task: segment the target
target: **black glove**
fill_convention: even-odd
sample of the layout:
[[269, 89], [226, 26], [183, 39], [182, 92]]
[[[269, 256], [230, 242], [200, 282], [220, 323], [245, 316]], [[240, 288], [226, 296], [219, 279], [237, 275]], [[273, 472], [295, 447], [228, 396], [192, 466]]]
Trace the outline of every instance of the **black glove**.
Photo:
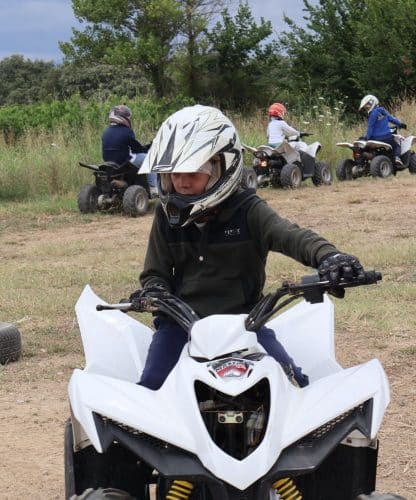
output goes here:
[[162, 292], [168, 292], [167, 288], [164, 285], [160, 284], [154, 284], [143, 289], [139, 289], [132, 293], [129, 298], [129, 302], [134, 302], [146, 297], [152, 296], [152, 294], [159, 294]]
[[[322, 280], [329, 281], [332, 286], [336, 288], [342, 278], [350, 278], [362, 276], [364, 271], [362, 265], [356, 257], [348, 254], [338, 253], [334, 254], [329, 254], [322, 259], [318, 267], [318, 272]], [[344, 290], [338, 288], [338, 290]]]
[[399, 128], [403, 129], [407, 129], [407, 124], [403, 123], [402, 122]]

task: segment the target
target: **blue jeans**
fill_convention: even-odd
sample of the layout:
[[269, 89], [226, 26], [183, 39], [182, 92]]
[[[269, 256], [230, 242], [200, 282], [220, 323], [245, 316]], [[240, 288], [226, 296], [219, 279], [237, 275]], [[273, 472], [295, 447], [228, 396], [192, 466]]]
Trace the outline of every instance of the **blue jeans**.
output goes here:
[[[143, 153], [136, 153], [134, 159], [130, 160], [130, 163], [137, 167], [138, 171], [140, 171], [140, 168], [147, 154]], [[157, 188], [157, 174], [152, 173], [146, 175], [147, 180], [149, 187], [153, 187]]]
[[[144, 369], [139, 384], [153, 390], [159, 389], [177, 362], [184, 346], [188, 340], [188, 334], [177, 324], [173, 322], [156, 317], [154, 323], [157, 330], [154, 334], [149, 349]], [[308, 377], [302, 373], [301, 368], [297, 366], [281, 344], [276, 338], [274, 331], [264, 326], [257, 333], [257, 337], [258, 341], [270, 356], [280, 363], [287, 374], [292, 374], [300, 387], [308, 386], [309, 381]]]

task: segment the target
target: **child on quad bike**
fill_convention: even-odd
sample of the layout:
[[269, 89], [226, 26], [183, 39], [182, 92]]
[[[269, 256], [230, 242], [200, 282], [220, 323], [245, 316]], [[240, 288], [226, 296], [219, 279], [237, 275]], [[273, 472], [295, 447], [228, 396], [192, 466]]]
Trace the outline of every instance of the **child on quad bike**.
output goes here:
[[[122, 105], [118, 105], [111, 108], [109, 115], [109, 121], [110, 125], [105, 129], [102, 135], [102, 154], [104, 162], [114, 162], [120, 165], [128, 162], [135, 166], [139, 171], [150, 145], [142, 145], [136, 138], [131, 126], [132, 113], [129, 107]], [[157, 187], [156, 174], [148, 174], [147, 179], [151, 196], [157, 195]]]
[[[166, 290], [180, 297], [202, 318], [214, 314], [247, 314], [260, 299], [265, 282], [265, 265], [269, 251], [280, 252], [304, 264], [318, 269], [320, 275], [334, 286], [333, 293], [342, 296], [337, 285], [342, 277], [362, 275], [363, 269], [357, 258], [339, 252], [334, 245], [309, 229], [304, 229], [282, 218], [250, 189], [242, 189], [241, 182], [243, 165], [242, 148], [237, 132], [230, 120], [216, 108], [197, 105], [177, 111], [163, 123], [156, 136], [142, 166], [143, 173], [157, 172], [160, 203], [156, 208], [140, 282], [143, 288], [132, 293], [129, 302]], [[157, 331], [153, 336], [144, 369], [139, 384], [154, 390], [159, 389], [175, 365], [187, 340], [187, 332], [176, 323], [164, 316], [156, 316], [154, 323]], [[308, 378], [296, 364], [278, 341], [273, 330], [264, 326], [257, 331], [258, 341], [271, 356], [282, 365], [289, 377], [302, 387], [308, 384]]]
[[406, 129], [407, 125], [388, 113], [387, 110], [379, 105], [379, 101], [377, 97], [373, 95], [367, 95], [362, 98], [359, 108], [359, 112], [366, 112], [368, 115], [368, 123], [366, 135], [362, 138], [365, 140], [375, 140], [387, 143], [392, 146], [392, 151], [397, 165], [402, 166], [403, 164], [400, 158], [400, 146], [394, 138], [388, 123], [392, 123], [399, 128]]
[[283, 104], [279, 103], [274, 103], [268, 108], [268, 113], [270, 120], [267, 129], [267, 134], [268, 142], [271, 147], [275, 147], [279, 145], [283, 142], [286, 137], [292, 136], [299, 136], [300, 132], [291, 126], [284, 120], [284, 116], [286, 112], [286, 108]]

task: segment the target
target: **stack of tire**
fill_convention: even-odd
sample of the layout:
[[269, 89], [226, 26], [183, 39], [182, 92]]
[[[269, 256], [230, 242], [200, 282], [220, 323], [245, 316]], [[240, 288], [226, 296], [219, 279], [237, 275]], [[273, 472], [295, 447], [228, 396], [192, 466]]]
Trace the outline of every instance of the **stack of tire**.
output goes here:
[[20, 332], [13, 324], [2, 322], [0, 322], [0, 364], [6, 364], [13, 361], [17, 361], [20, 357], [22, 349], [22, 345]]

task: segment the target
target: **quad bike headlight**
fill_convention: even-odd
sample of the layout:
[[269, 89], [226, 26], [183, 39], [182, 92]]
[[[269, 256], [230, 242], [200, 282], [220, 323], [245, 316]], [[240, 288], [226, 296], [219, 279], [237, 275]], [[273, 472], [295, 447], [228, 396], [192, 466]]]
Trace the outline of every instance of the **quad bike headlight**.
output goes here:
[[231, 396], [223, 393], [211, 387], [200, 381], [195, 381], [195, 391], [201, 415], [210, 436], [217, 446], [229, 455], [239, 460], [244, 459], [257, 448], [263, 439], [267, 428], [270, 410], [270, 386], [267, 379], [262, 379], [248, 390], [237, 396]]

